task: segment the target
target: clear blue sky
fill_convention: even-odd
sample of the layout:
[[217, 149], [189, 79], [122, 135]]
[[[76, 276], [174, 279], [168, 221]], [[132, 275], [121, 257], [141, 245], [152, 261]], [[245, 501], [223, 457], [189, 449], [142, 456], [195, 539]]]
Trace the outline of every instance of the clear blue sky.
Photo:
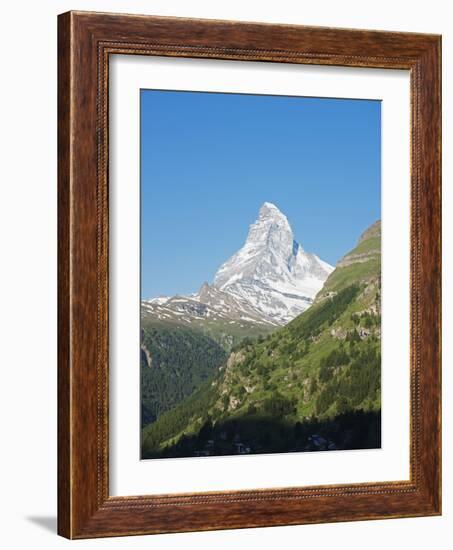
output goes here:
[[362, 231], [381, 216], [380, 184], [381, 154], [381, 105], [379, 101], [141, 90], [141, 209], [142, 297], [191, 293], [197, 290], [204, 281], [211, 281], [218, 267], [243, 245], [250, 224], [255, 221], [261, 204], [266, 201], [275, 203], [288, 218], [296, 238], [306, 251], [313, 252], [333, 265], [354, 246]]

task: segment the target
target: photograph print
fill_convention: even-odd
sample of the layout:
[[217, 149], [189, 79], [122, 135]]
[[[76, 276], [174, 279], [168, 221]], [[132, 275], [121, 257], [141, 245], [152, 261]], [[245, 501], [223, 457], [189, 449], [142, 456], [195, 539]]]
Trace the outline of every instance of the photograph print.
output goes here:
[[198, 92], [142, 89], [140, 99], [141, 139], [141, 322], [140, 333], [141, 459], [147, 459], [375, 449], [381, 446], [381, 101], [367, 100]]

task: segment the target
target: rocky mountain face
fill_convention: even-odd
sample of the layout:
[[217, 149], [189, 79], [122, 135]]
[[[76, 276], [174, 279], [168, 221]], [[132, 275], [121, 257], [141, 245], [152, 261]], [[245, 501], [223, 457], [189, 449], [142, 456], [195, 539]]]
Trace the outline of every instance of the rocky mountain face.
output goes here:
[[260, 209], [258, 219], [251, 226], [244, 246], [220, 267], [215, 276], [214, 283], [215, 287], [246, 302], [265, 318], [269, 318], [280, 325], [286, 323], [308, 308], [330, 273], [333, 271], [333, 267], [319, 259], [316, 255], [304, 251], [295, 239], [287, 218], [275, 205], [266, 202]]
[[245, 327], [249, 323], [273, 326], [283, 325], [307, 309], [331, 272], [334, 268], [320, 259], [316, 255], [306, 252], [296, 241], [286, 216], [272, 203], [264, 203], [259, 212], [258, 218], [251, 226], [244, 246], [219, 268], [211, 285], [204, 283], [199, 292], [188, 296], [161, 297], [142, 302], [142, 315], [151, 316], [161, 320], [175, 320], [184, 324], [198, 323], [203, 320], [216, 321], [225, 321]]
[[205, 282], [197, 293], [186, 296], [162, 297], [142, 302], [142, 315], [150, 315], [162, 320], [177, 320], [183, 324], [197, 324], [197, 321], [232, 321], [236, 322], [245, 321], [261, 324], [272, 324], [272, 319], [259, 313], [244, 300]]
[[[381, 372], [380, 329], [380, 223], [376, 223], [363, 234], [355, 248], [346, 255], [327, 279], [310, 307], [284, 326], [257, 338], [244, 340], [233, 348], [213, 379], [143, 430], [142, 457], [218, 455], [226, 454], [364, 448], [380, 447], [380, 378]], [[216, 289], [226, 293], [227, 286], [235, 289], [234, 295], [240, 295], [235, 283], [253, 280], [257, 271], [269, 286], [284, 280], [291, 285], [291, 276], [305, 266], [305, 254], [298, 259], [300, 252], [296, 245], [288, 257], [279, 252], [289, 249], [290, 243], [287, 219], [265, 204], [258, 220], [251, 228], [246, 245], [221, 268], [214, 283]], [[312, 275], [320, 263], [315, 258], [308, 272]], [[290, 262], [280, 263], [283, 256]], [[279, 275], [277, 282], [273, 277], [277, 271]], [[265, 242], [265, 251], [259, 246]], [[279, 269], [268, 268], [277, 264]]]

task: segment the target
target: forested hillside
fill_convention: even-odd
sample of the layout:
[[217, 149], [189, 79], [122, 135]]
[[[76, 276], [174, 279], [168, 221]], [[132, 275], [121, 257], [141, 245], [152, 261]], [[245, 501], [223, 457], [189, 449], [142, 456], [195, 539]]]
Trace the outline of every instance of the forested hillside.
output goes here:
[[202, 383], [211, 378], [214, 373], [225, 360], [227, 356], [226, 351], [214, 340], [196, 331], [181, 327], [167, 327], [163, 325], [157, 326], [144, 322], [142, 326], [141, 377], [142, 426], [146, 426], [167, 410], [172, 408], [183, 399], [193, 393]]

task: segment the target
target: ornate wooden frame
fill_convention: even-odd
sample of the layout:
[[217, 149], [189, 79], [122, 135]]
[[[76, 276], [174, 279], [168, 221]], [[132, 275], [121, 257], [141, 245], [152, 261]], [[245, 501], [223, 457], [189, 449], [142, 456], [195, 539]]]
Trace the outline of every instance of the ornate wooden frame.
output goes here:
[[[58, 39], [59, 54], [58, 153], [59, 260], [58, 431], [58, 533], [69, 538], [79, 538], [385, 518], [434, 515], [441, 514], [441, 334], [440, 330], [441, 276], [441, 80], [441, 38], [436, 35], [340, 29], [81, 12], [69, 12], [59, 16]], [[410, 70], [411, 86], [411, 440], [409, 481], [225, 492], [124, 497], [109, 497], [108, 482], [108, 80], [110, 54], [135, 54], [364, 67]]]

